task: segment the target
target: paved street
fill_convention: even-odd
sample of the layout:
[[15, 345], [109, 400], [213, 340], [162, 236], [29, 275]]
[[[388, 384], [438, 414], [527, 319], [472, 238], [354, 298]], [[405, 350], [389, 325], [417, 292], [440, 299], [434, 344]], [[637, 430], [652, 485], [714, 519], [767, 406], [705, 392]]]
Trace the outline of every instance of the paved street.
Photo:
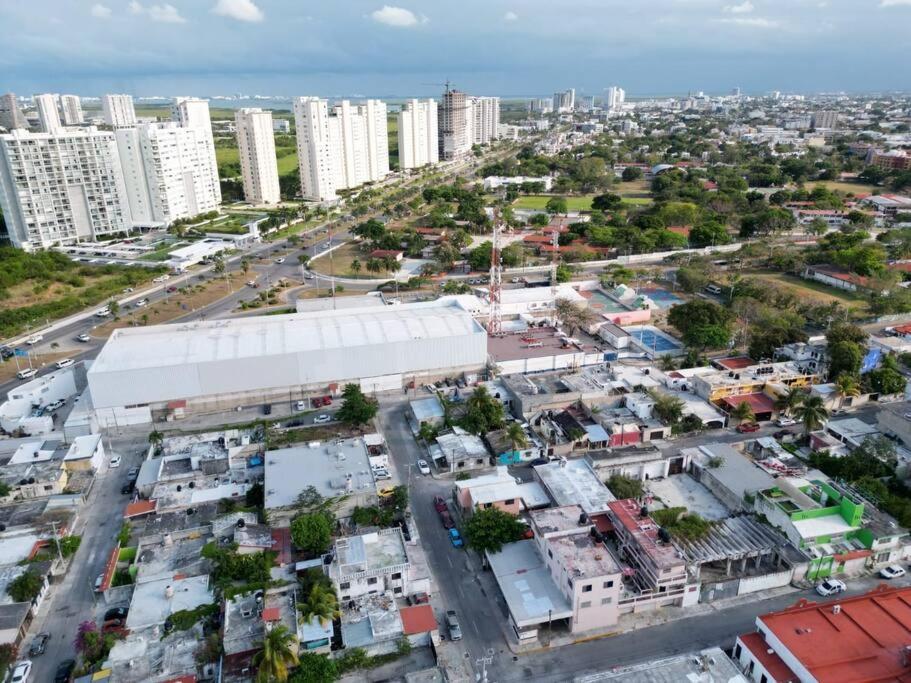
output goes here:
[[141, 463], [140, 451], [148, 446], [146, 438], [139, 437], [129, 440], [113, 441], [113, 451], [124, 456], [120, 467], [104, 471], [98, 475], [88, 501], [82, 510], [76, 524], [76, 533], [82, 536], [81, 546], [71, 561], [71, 565], [62, 582], [53, 586], [30, 630], [23, 647], [27, 648], [34, 634], [45, 631], [51, 634], [46, 653], [33, 659], [34, 667], [31, 680], [38, 682], [51, 681], [57, 666], [62, 660], [74, 658], [73, 640], [79, 623], [92, 618], [96, 597], [93, 591], [94, 581], [103, 569], [121, 526], [123, 510], [128, 498], [120, 493], [120, 488], [126, 480], [128, 468]]

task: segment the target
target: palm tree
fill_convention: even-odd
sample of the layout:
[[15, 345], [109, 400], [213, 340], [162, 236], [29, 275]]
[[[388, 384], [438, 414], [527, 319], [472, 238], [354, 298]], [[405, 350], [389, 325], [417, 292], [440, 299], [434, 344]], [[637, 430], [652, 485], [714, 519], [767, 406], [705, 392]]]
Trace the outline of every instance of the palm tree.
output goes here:
[[258, 667], [256, 678], [256, 683], [270, 683], [274, 682], [283, 683], [288, 679], [289, 665], [297, 665], [299, 659], [295, 653], [296, 636], [283, 625], [276, 625], [266, 633], [262, 643], [262, 648], [254, 658], [254, 662]]
[[741, 422], [754, 421], [755, 419], [755, 414], [749, 402], [743, 401], [730, 411], [730, 416]]
[[435, 426], [428, 422], [422, 422], [417, 436], [428, 445], [436, 438], [438, 429]]
[[243, 258], [240, 263], [241, 269], [245, 276], [247, 274], [250, 268], [250, 264], [249, 259], [245, 258]]
[[823, 399], [819, 396], [810, 395], [795, 409], [795, 417], [803, 423], [804, 427], [804, 432], [807, 436], [810, 432], [821, 428], [823, 424], [829, 415], [828, 411], [825, 407]]
[[352, 273], [356, 276], [360, 271], [362, 266], [358, 259], [353, 259], [350, 264], [350, 269]]
[[307, 599], [300, 604], [299, 608], [303, 620], [308, 623], [318, 618], [320, 623], [324, 627], [331, 621], [340, 616], [337, 598], [331, 587], [324, 583], [316, 582], [311, 589]]
[[528, 439], [522, 426], [519, 422], [510, 422], [506, 429], [506, 435], [510, 442], [512, 447], [512, 451], [516, 451], [528, 447]]
[[378, 273], [383, 270], [383, 264], [381, 260], [376, 258], [370, 258], [366, 264], [366, 268], [368, 272]]
[[785, 414], [790, 415], [795, 408], [799, 406], [806, 397], [806, 392], [801, 388], [793, 387], [788, 389], [786, 393], [779, 395], [774, 402], [774, 407]]
[[649, 393], [654, 402], [653, 411], [660, 419], [667, 423], [672, 425], [677, 423], [681, 419], [685, 403], [678, 397], [655, 390], [651, 390]]
[[672, 371], [677, 369], [676, 361], [670, 354], [666, 354], [660, 357], [660, 369], [664, 371]]
[[847, 373], [842, 373], [837, 379], [835, 383], [840, 398], [839, 409], [843, 408], [845, 398], [850, 397], [858, 397], [861, 393], [860, 382], [856, 376]]

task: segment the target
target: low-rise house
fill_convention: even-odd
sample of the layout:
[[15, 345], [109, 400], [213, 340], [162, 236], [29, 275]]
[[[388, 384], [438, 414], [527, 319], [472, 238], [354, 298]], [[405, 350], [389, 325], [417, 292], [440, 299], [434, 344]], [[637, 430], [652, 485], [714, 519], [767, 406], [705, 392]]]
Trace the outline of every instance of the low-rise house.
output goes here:
[[509, 513], [517, 515], [524, 509], [531, 509], [548, 505], [550, 500], [540, 484], [536, 482], [521, 483], [508, 473], [507, 466], [497, 466], [494, 473], [458, 481], [453, 485], [453, 495], [462, 512], [468, 514], [481, 509], [497, 508]]
[[911, 447], [911, 402], [905, 401], [883, 405], [877, 412], [877, 426], [883, 434], [897, 438], [907, 447]]
[[447, 471], [451, 473], [483, 468], [489, 466], [490, 460], [490, 454], [483, 440], [459, 427], [453, 427], [451, 432], [437, 436], [435, 444], [430, 447], [429, 452], [437, 467], [441, 471]]
[[613, 626], [617, 622], [622, 573], [620, 565], [609, 550], [594, 534], [594, 527], [580, 506], [570, 505], [530, 513], [534, 539], [508, 544], [498, 553], [488, 554], [488, 560], [510, 613], [510, 624], [519, 642], [533, 641], [544, 624], [564, 623], [574, 633]]
[[328, 573], [341, 602], [348, 602], [365, 596], [388, 593], [402, 597], [408, 594], [410, 564], [401, 530], [397, 526], [359, 535], [337, 539], [333, 548], [333, 561], [329, 566]]
[[412, 400], [409, 404], [409, 411], [408, 416], [416, 430], [419, 430], [422, 425], [427, 424], [433, 427], [439, 427], [443, 425], [445, 414], [444, 410], [439, 398], [435, 394], [425, 398]]
[[156, 626], [162, 626], [167, 618], [176, 612], [195, 609], [200, 606], [213, 603], [214, 595], [207, 575], [180, 578], [179, 576], [165, 578], [136, 585], [134, 589], [126, 626], [130, 631]]
[[685, 451], [675, 452], [661, 450], [649, 444], [638, 444], [630, 447], [588, 452], [585, 456], [591, 467], [602, 480], [607, 480], [615, 474], [639, 481], [664, 477], [682, 472], [688, 469], [690, 460]]
[[524, 446], [513, 442], [509, 437], [506, 429], [499, 429], [485, 434], [484, 438], [498, 465], [506, 465], [524, 462], [547, 456], [547, 446], [527, 425], [523, 424], [523, 431], [527, 442]]
[[853, 292], [870, 290], [871, 282], [870, 278], [855, 274], [833, 266], [813, 265], [806, 267], [802, 275], [805, 279], [814, 280], [835, 288]]
[[78, 470], [99, 470], [105, 460], [105, 451], [101, 434], [91, 434], [74, 438], [63, 460], [64, 468], [71, 471]]
[[[260, 590], [236, 596], [225, 601], [222, 626], [223, 658], [223, 675], [229, 680], [244, 680], [256, 671], [253, 659], [261, 649], [267, 631], [281, 624], [293, 635], [298, 635], [298, 622], [295, 595], [296, 587], [292, 585], [265, 591]], [[297, 637], [292, 642], [291, 650], [297, 655], [299, 648]]]
[[585, 460], [560, 460], [543, 465], [537, 465], [533, 467], [535, 479], [541, 483], [557, 506], [579, 505], [586, 514], [592, 515], [607, 511], [611, 502], [617, 500]]

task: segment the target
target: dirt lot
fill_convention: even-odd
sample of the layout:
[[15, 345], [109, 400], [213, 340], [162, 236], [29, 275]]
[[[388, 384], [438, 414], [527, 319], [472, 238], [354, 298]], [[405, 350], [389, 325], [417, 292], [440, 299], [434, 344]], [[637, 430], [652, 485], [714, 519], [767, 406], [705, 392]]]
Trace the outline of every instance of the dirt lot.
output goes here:
[[863, 310], [867, 309], [867, 301], [863, 296], [829, 287], [821, 283], [805, 280], [792, 275], [774, 272], [744, 272], [745, 276], [754, 277], [773, 282], [790, 291], [805, 300], [811, 300], [821, 303], [829, 303], [834, 301], [849, 308]]
[[[228, 287], [223, 277], [198, 285], [191, 285], [191, 291], [185, 293], [177, 292], [169, 296], [168, 301], [161, 301], [143, 308], [132, 308], [122, 312], [118, 320], [109, 321], [93, 329], [91, 335], [97, 338], [107, 338], [115, 329], [139, 325], [149, 325], [165, 323], [185, 315], [197, 309], [211, 304], [231, 294], [231, 290], [236, 291], [244, 286], [249, 277], [240, 272], [230, 274], [231, 289]], [[174, 286], [183, 287], [183, 281], [176, 278]]]

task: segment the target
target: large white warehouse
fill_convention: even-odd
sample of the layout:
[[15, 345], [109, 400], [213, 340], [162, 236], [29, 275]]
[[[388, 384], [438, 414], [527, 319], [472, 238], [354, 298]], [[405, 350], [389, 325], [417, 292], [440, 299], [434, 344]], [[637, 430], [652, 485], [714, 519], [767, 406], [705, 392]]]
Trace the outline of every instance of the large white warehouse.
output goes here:
[[93, 406], [104, 424], [114, 420], [118, 412], [129, 411], [135, 420], [136, 411], [152, 413], [167, 409], [168, 402], [187, 402], [180, 407], [187, 412], [223, 410], [259, 402], [296, 400], [318, 392], [325, 393], [331, 385], [358, 381], [366, 392], [400, 389], [406, 384], [483, 368], [487, 361], [486, 331], [456, 302], [432, 302], [393, 306], [319, 311], [276, 316], [264, 316], [115, 330], [87, 374]]

